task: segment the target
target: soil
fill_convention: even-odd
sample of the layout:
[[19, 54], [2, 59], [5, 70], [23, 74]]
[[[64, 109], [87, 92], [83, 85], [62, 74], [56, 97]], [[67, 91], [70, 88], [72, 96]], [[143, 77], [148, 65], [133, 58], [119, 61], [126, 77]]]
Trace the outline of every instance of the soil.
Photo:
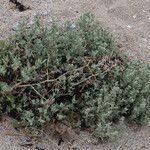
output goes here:
[[[150, 0], [83, 0], [28, 0], [10, 0], [15, 2], [14, 4], [8, 0], [0, 0], [0, 39], [4, 39], [8, 37], [12, 34], [17, 30], [18, 24], [24, 17], [29, 17], [30, 21], [32, 25], [34, 16], [40, 15], [43, 21], [49, 26], [53, 20], [61, 22], [61, 23], [67, 20], [74, 20], [79, 17], [84, 13], [89, 11], [93, 13], [98, 21], [102, 24], [100, 25], [107, 27], [112, 33], [116, 39], [121, 50], [122, 50], [130, 56], [130, 58], [139, 61], [146, 63], [150, 63], [150, 32], [149, 28], [150, 24]], [[100, 143], [93, 139], [88, 132], [82, 132], [74, 138], [74, 142], [70, 143], [68, 140], [61, 142], [60, 146], [57, 145], [58, 141], [56, 137], [56, 139], [44, 137], [39, 141], [28, 146], [20, 146], [20, 141], [26, 141], [26, 137], [20, 136], [15, 136], [5, 135], [9, 132], [14, 133], [18, 132], [11, 125], [11, 121], [8, 117], [0, 123], [0, 150], [34, 150], [36, 149], [55, 150], [59, 149], [66, 150], [70, 149], [71, 150], [75, 149], [80, 150], [146, 150], [150, 150], [150, 125], [139, 128], [135, 131], [133, 127], [129, 127], [125, 126], [121, 127], [122, 133], [119, 139], [114, 142]], [[24, 11], [20, 10], [20, 5], [23, 10]]]

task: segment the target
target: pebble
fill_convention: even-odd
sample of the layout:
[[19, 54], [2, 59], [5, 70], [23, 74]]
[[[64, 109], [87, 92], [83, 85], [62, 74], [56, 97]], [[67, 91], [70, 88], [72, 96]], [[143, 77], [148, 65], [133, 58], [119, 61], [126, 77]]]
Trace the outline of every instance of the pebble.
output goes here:
[[24, 139], [22, 139], [20, 143], [19, 141], [19, 145], [22, 146], [33, 146], [32, 140], [28, 138]]
[[39, 15], [43, 17], [49, 16], [50, 14], [51, 13], [47, 11], [45, 12], [40, 12]]
[[39, 144], [34, 148], [37, 150], [46, 150], [45, 146], [43, 144]]
[[73, 23], [70, 27], [71, 29], [75, 29], [77, 27], [75, 23]]
[[45, 150], [45, 148], [38, 146], [36, 146], [35, 149], [38, 150]]
[[131, 29], [132, 27], [129, 25], [127, 25], [127, 28]]
[[13, 31], [17, 31], [19, 26], [19, 23], [17, 21], [12, 27], [12, 28]]
[[33, 146], [33, 143], [32, 142], [22, 141], [24, 142], [20, 142], [19, 145], [22, 146]]
[[137, 17], [136, 13], [133, 17], [135, 20]]
[[142, 38], [142, 41], [146, 43], [148, 42], [146, 38]]

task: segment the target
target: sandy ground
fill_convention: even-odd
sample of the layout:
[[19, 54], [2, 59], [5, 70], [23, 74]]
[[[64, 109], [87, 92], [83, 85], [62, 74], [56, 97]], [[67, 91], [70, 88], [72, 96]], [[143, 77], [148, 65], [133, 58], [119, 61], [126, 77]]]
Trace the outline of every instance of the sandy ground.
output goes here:
[[[73, 20], [77, 18], [82, 14], [90, 10], [96, 17], [96, 18], [103, 26], [108, 27], [116, 38], [122, 50], [129, 54], [130, 57], [136, 60], [139, 60], [147, 63], [150, 62], [150, 32], [149, 28], [150, 24], [150, 0], [22, 0], [22, 2], [25, 6], [29, 6], [31, 9], [23, 12], [19, 12], [15, 7], [6, 0], [0, 0], [0, 39], [6, 38], [12, 33], [16, 30], [19, 21], [23, 19], [23, 17], [29, 17], [31, 21], [31, 25], [33, 19], [35, 15], [39, 14], [47, 24], [51, 23], [52, 19], [58, 20], [63, 23], [66, 20]], [[83, 150], [146, 150], [150, 150], [150, 126], [145, 126], [135, 131], [130, 128], [126, 128], [123, 135], [115, 142], [110, 142], [106, 144], [96, 144], [95, 139], [94, 142], [87, 133], [82, 133], [76, 139], [73, 144], [75, 146], [74, 149]], [[21, 138], [8, 136], [4, 136], [7, 130], [13, 132], [14, 130], [9, 124], [7, 120], [0, 123], [0, 150], [31, 150], [36, 149], [35, 146], [27, 147], [20, 147], [18, 143], [22, 140]], [[39, 143], [45, 150], [58, 149], [67, 150], [68, 143], [67, 142], [58, 147], [54, 143], [44, 141]]]

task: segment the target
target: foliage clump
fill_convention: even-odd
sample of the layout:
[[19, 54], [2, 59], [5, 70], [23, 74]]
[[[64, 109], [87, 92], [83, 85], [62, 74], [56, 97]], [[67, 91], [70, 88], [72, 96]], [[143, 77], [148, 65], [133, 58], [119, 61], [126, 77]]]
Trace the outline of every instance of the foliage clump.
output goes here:
[[115, 133], [112, 129], [114, 121], [122, 117], [126, 118], [137, 123], [141, 123], [149, 119], [150, 93], [150, 71], [137, 64], [130, 61], [122, 54], [118, 50], [112, 37], [107, 30], [100, 27], [94, 20], [92, 14], [85, 14], [75, 23], [66, 23], [64, 27], [61, 27], [54, 24], [49, 28], [42, 26], [38, 20], [32, 27], [27, 28], [26, 24], [22, 24], [14, 37], [9, 40], [9, 43], [0, 44], [0, 105], [2, 111], [16, 118], [23, 124], [30, 126], [42, 126], [43, 124], [52, 120], [66, 120], [71, 121], [72, 125], [87, 128], [93, 128], [96, 136], [101, 139], [104, 139], [109, 137]]

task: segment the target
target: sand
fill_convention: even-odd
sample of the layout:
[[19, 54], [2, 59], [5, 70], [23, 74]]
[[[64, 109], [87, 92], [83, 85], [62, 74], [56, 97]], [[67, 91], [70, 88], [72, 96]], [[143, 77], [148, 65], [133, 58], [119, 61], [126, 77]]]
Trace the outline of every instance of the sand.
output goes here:
[[[128, 54], [132, 59], [146, 63], [150, 63], [150, 32], [149, 28], [150, 24], [150, 0], [17, 0], [21, 2], [26, 6], [31, 8], [27, 10], [20, 12], [10, 3], [6, 0], [0, 0], [0, 39], [4, 39], [10, 36], [10, 34], [13, 34], [17, 27], [19, 21], [20, 21], [25, 17], [29, 17], [32, 25], [34, 16], [38, 14], [42, 17], [43, 21], [49, 25], [54, 20], [58, 20], [59, 22], [63, 22], [67, 20], [74, 20], [84, 13], [90, 11], [94, 14], [96, 18], [103, 26], [107, 27], [111, 31], [119, 45], [121, 50]], [[145, 126], [135, 131], [130, 128], [126, 128], [123, 135], [115, 142], [110, 142], [103, 144], [98, 144], [93, 141], [88, 133], [82, 132], [75, 140], [73, 144], [77, 149], [82, 150], [146, 150], [150, 150], [150, 126]], [[32, 150], [36, 148], [36, 144], [30, 147], [23, 147], [18, 144], [22, 138], [20, 137], [3, 136], [7, 130], [17, 132], [10, 126], [10, 121], [7, 120], [0, 123], [0, 150]], [[47, 142], [43, 139], [40, 143], [45, 150], [58, 149], [67, 150], [69, 143], [65, 142], [59, 147], [55, 146], [55, 144], [51, 142]]]

